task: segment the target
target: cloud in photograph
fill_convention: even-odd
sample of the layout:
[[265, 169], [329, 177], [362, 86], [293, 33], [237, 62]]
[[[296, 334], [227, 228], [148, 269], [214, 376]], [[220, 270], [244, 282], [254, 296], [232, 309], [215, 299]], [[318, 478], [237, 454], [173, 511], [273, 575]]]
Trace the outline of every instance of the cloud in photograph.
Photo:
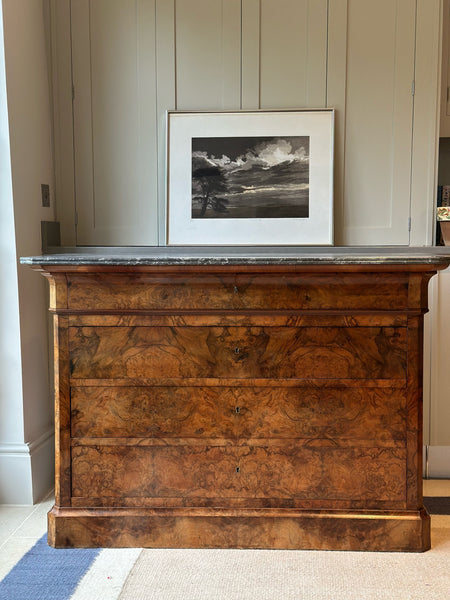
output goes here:
[[278, 138], [260, 139], [256, 138], [254, 145], [248, 144], [247, 149], [243, 152], [234, 157], [229, 153], [216, 154], [211, 150], [194, 150], [192, 154], [193, 161], [203, 162], [213, 166], [221, 167], [225, 172], [246, 171], [256, 168], [267, 170], [282, 164], [303, 163], [309, 162], [309, 154], [307, 146], [308, 138], [293, 138], [296, 143], [289, 138]]

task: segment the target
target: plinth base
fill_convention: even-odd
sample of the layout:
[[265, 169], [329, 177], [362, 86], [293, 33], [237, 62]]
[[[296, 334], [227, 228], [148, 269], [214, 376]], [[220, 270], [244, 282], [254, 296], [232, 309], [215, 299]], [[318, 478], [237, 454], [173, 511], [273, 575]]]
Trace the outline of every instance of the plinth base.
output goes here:
[[397, 512], [313, 511], [268, 509], [250, 510], [182, 509], [89, 509], [53, 507], [48, 516], [48, 543], [56, 548], [87, 547], [199, 548], [297, 549], [322, 550], [379, 551], [421, 552], [430, 549], [430, 518], [426, 510]]

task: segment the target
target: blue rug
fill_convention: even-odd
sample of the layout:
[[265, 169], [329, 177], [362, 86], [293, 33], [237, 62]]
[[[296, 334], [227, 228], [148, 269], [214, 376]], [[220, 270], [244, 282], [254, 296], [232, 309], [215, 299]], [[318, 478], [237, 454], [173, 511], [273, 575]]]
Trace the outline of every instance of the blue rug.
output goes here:
[[48, 546], [45, 534], [20, 560], [0, 583], [0, 600], [69, 600], [79, 582], [85, 574], [99, 553], [101, 549], [55, 549]]

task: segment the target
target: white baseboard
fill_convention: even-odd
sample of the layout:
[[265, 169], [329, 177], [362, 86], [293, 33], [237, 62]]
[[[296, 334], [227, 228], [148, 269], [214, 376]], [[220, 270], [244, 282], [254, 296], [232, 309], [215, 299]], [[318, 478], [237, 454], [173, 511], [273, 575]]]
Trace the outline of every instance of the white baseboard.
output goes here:
[[426, 446], [424, 449], [424, 477], [431, 479], [450, 479], [450, 446]]
[[54, 430], [48, 430], [32, 442], [24, 443], [0, 443], [0, 504], [31, 505], [41, 500], [54, 485]]

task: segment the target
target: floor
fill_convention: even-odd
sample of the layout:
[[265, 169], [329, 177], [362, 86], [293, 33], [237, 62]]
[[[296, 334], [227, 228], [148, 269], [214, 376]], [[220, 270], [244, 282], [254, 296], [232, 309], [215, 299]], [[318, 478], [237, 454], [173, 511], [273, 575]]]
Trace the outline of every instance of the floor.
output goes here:
[[5, 576], [16, 563], [36, 542], [46, 532], [47, 513], [51, 508], [54, 502], [53, 491], [41, 502], [32, 506], [18, 506], [0, 505], [0, 580], [4, 578]]
[[431, 479], [429, 480], [423, 480], [423, 488], [424, 496], [450, 496], [450, 480]]
[[[53, 504], [53, 491], [41, 502], [33, 506], [16, 506], [0, 505], [0, 581], [7, 574], [12, 567], [35, 543], [46, 532], [46, 515]], [[450, 480], [424, 480], [424, 496], [450, 496]], [[442, 520], [442, 526], [447, 527], [450, 519], [448, 516], [433, 515], [432, 519], [434, 525], [439, 527]]]

